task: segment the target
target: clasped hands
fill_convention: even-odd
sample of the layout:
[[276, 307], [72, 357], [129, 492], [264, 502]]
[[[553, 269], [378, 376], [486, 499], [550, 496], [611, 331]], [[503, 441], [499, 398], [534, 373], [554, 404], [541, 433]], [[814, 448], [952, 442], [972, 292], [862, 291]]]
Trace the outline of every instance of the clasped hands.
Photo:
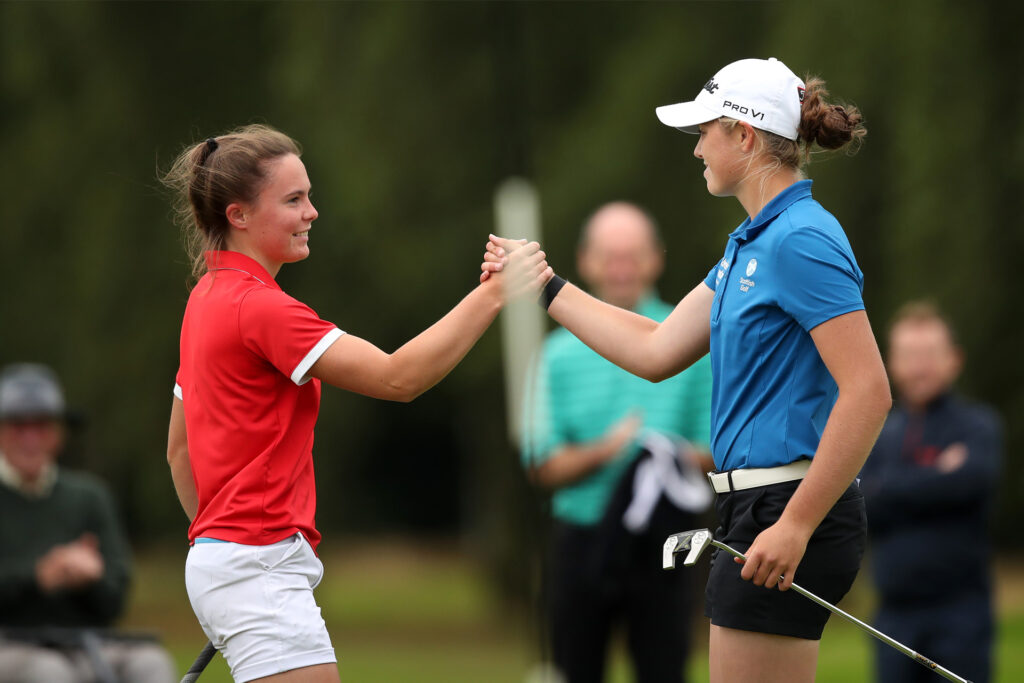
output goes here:
[[37, 583], [42, 590], [48, 593], [63, 589], [78, 589], [100, 580], [104, 573], [104, 562], [99, 550], [99, 541], [95, 535], [87, 532], [75, 540], [68, 543], [54, 546], [36, 562], [35, 570]]
[[534, 298], [538, 297], [544, 287], [554, 274], [553, 270], [546, 262], [546, 255], [537, 242], [528, 242], [524, 239], [514, 240], [491, 235], [487, 243], [481, 268], [480, 282], [484, 283], [493, 277], [500, 280], [505, 302], [528, 296]]

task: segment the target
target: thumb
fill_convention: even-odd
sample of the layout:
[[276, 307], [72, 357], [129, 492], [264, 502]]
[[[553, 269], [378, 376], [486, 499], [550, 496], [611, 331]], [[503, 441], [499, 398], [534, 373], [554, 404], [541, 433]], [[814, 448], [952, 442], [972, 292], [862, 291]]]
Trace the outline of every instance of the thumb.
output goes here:
[[99, 548], [99, 541], [96, 535], [91, 532], [84, 532], [79, 538], [77, 542], [81, 545], [92, 549], [94, 550]]
[[489, 234], [489, 240], [493, 243], [509, 252], [513, 251], [517, 248], [522, 246], [527, 243], [527, 239], [513, 239], [497, 236], [493, 234]]

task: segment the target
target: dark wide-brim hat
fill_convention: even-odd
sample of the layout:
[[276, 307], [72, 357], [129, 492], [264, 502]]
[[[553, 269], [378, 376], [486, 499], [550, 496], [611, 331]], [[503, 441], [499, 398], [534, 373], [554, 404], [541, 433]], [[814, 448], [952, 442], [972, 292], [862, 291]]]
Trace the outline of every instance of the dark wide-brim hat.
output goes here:
[[20, 363], [7, 366], [0, 373], [0, 420], [48, 418], [66, 421], [69, 416], [62, 389], [56, 374], [46, 365], [28, 363]]

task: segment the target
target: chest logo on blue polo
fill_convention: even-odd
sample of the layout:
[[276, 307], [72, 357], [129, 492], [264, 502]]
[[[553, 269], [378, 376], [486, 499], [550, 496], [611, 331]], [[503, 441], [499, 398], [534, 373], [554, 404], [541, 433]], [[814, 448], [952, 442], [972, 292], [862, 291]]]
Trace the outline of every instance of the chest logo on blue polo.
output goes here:
[[723, 259], [718, 270], [716, 278], [716, 284], [723, 278], [729, 266], [729, 263], [727, 259]]
[[746, 267], [746, 277], [740, 278], [739, 282], [741, 291], [746, 292], [756, 285], [755, 281], [749, 279], [757, 269], [757, 259], [751, 258]]

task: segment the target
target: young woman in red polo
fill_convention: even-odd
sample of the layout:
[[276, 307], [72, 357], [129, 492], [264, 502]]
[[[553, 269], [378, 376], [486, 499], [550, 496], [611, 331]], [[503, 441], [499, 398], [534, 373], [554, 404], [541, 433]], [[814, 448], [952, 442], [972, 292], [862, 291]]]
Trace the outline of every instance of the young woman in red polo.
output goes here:
[[187, 302], [180, 338], [180, 357], [169, 426], [168, 459], [175, 488], [190, 522], [186, 582], [190, 600], [205, 633], [226, 658], [235, 680], [338, 682], [335, 654], [313, 592], [324, 570], [314, 551], [321, 537], [313, 524], [316, 498], [312, 456], [313, 430], [319, 409], [320, 381], [371, 397], [408, 402], [440, 381], [467, 353], [511, 296], [538, 295], [552, 273], [536, 243], [515, 251], [519, 267], [479, 285], [439, 321], [391, 354], [324, 321], [309, 307], [285, 293], [274, 280], [282, 265], [308, 257], [310, 227], [318, 214], [310, 200], [310, 184], [296, 141], [268, 126], [251, 125], [186, 148], [164, 178], [174, 192], [198, 280]]

